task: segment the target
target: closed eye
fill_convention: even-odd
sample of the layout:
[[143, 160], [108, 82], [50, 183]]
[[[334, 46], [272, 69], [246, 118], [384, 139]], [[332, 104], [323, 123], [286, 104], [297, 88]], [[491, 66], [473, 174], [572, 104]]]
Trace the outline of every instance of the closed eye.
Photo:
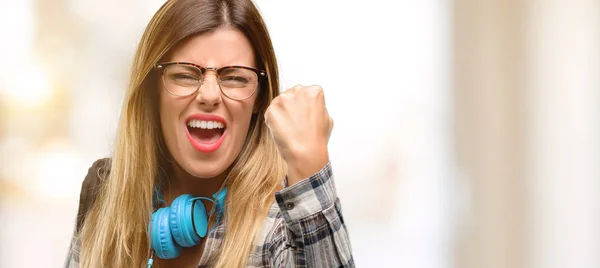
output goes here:
[[248, 79], [240, 76], [226, 76], [221, 78], [221, 81], [228, 82], [246, 83], [250, 82], [249, 81]]
[[177, 80], [192, 80], [196, 81], [201, 80], [198, 77], [190, 74], [181, 73], [177, 73], [172, 75], [172, 79]]

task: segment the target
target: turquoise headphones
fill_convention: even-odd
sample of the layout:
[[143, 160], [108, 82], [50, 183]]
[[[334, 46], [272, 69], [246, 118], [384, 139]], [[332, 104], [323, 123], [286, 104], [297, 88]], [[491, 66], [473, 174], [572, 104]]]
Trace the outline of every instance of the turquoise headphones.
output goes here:
[[[185, 194], [178, 197], [172, 202], [171, 207], [166, 207], [160, 208], [152, 214], [151, 220], [148, 226], [148, 231], [151, 235], [151, 246], [154, 251], [152, 255], [148, 261], [148, 267], [152, 266], [154, 252], [160, 259], [172, 259], [178, 257], [183, 247], [191, 247], [199, 244], [202, 238], [206, 237], [208, 230], [208, 219], [213, 213], [217, 212], [217, 224], [223, 213], [226, 193], [226, 189], [224, 188], [211, 196], [214, 198], [200, 197], [194, 197], [189, 194]], [[206, 200], [214, 203], [213, 208], [208, 214], [202, 200]], [[159, 194], [157, 196], [158, 200], [162, 200]]]

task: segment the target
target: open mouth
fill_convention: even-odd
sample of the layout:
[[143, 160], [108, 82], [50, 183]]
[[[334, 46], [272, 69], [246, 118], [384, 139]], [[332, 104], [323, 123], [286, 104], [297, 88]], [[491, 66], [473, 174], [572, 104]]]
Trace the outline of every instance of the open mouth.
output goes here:
[[225, 129], [225, 124], [221, 122], [215, 121], [194, 120], [190, 120], [187, 124], [188, 131], [193, 139], [201, 143], [214, 143], [218, 141], [224, 133]]
[[208, 153], [215, 151], [220, 147], [223, 142], [226, 135], [226, 125], [225, 121], [219, 118], [212, 118], [208, 119], [202, 118], [204, 119], [191, 119], [186, 123], [187, 131], [187, 136], [192, 146], [197, 150], [201, 152]]

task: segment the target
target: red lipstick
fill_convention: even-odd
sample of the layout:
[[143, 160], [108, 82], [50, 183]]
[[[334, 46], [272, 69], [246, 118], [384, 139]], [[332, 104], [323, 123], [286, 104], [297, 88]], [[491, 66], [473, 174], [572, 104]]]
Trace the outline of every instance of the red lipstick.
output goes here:
[[[186, 135], [192, 146], [198, 151], [205, 153], [210, 153], [218, 150], [225, 139], [227, 132], [226, 130], [227, 124], [226, 120], [221, 116], [205, 114], [193, 114], [188, 117], [185, 121], [185, 125]], [[222, 133], [219, 138], [215, 141], [207, 142], [202, 141], [194, 137], [190, 132], [191, 127], [189, 125], [192, 120], [206, 121], [211, 122], [218, 122], [223, 124]], [[209, 129], [202, 129], [201, 131], [214, 131]], [[219, 130], [213, 130], [218, 132]]]

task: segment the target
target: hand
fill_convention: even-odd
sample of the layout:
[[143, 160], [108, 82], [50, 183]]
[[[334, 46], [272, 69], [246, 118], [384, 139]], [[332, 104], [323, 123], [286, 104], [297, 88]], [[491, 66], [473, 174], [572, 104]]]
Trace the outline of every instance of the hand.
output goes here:
[[327, 146], [333, 126], [333, 121], [329, 116], [326, 108], [323, 90], [320, 86], [304, 86], [298, 85], [281, 94], [272, 101], [265, 114], [265, 122], [271, 133], [280, 153], [288, 167], [288, 185], [290, 186], [303, 179], [307, 178], [317, 172], [325, 166], [329, 160]]

